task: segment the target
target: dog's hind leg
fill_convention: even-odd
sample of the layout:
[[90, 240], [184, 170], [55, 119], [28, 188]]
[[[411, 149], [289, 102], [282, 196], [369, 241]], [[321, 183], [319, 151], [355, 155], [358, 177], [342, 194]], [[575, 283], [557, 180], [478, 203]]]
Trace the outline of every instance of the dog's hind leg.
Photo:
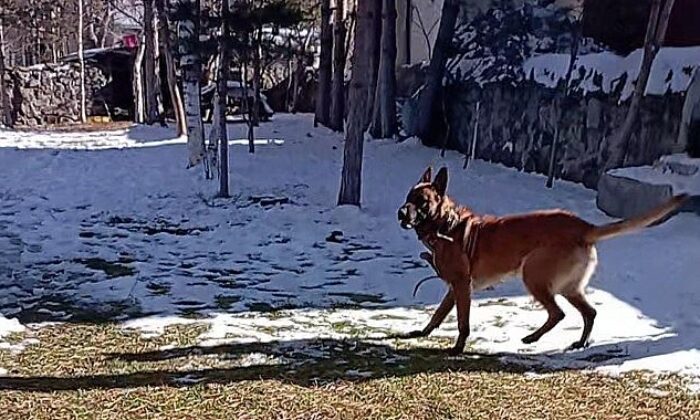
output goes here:
[[577, 294], [565, 295], [565, 298], [581, 313], [584, 323], [583, 331], [580, 339], [572, 344], [570, 348], [574, 349], [583, 348], [587, 346], [597, 312], [586, 299], [583, 293], [575, 293]]
[[565, 317], [564, 313], [555, 301], [553, 286], [557, 283], [557, 278], [560, 274], [562, 258], [564, 255], [558, 250], [550, 248], [535, 251], [526, 257], [523, 267], [523, 280], [528, 290], [535, 299], [544, 306], [548, 314], [547, 320], [541, 327], [531, 334], [522, 339], [522, 343], [529, 344], [538, 341], [541, 337], [555, 327]]
[[563, 290], [562, 293], [567, 300], [579, 311], [583, 319], [584, 323], [582, 334], [580, 339], [572, 344], [570, 348], [574, 349], [586, 347], [591, 333], [597, 312], [590, 304], [585, 297], [585, 288], [593, 274], [597, 263], [597, 254], [594, 247], [590, 247], [586, 249], [582, 249], [580, 262], [572, 273], [572, 282], [567, 289]]
[[547, 291], [540, 290], [536, 291], [531, 290], [531, 292], [535, 298], [537, 300], [542, 304], [547, 311], [548, 317], [545, 323], [541, 327], [531, 334], [522, 339], [522, 343], [529, 344], [538, 341], [541, 337], [555, 327], [560, 321], [564, 319], [565, 314], [557, 304], [552, 294]]

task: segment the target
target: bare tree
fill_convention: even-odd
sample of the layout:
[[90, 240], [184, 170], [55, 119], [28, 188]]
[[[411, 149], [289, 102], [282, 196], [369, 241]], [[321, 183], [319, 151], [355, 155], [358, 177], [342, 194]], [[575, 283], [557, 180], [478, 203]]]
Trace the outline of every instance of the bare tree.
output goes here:
[[580, 17], [571, 22], [572, 36], [571, 53], [567, 70], [564, 81], [561, 85], [561, 93], [555, 96], [553, 101], [555, 112], [555, 132], [550, 150], [548, 173], [546, 184], [548, 188], [552, 187], [555, 174], [556, 159], [556, 155], [558, 151], [561, 134], [561, 129], [562, 121], [566, 113], [570, 109], [569, 88], [578, 56], [581, 33], [581, 24]]
[[[367, 77], [370, 65], [370, 56], [372, 52], [367, 45], [367, 37], [356, 35], [354, 44], [352, 59], [352, 73], [349, 92], [349, 104], [348, 127], [344, 150], [344, 155], [340, 191], [337, 205], [352, 205], [359, 206], [361, 198], [361, 180], [366, 113], [367, 87], [368, 82]], [[357, 0], [357, 23], [356, 34], [367, 33], [372, 27], [372, 0]]]
[[[245, 102], [247, 115], [245, 113], [243, 116], [247, 125], [248, 149], [249, 153], [254, 154], [255, 152], [255, 125], [253, 122], [252, 109], [249, 105], [249, 93], [247, 80], [246, 80], [248, 72], [248, 64], [247, 50], [244, 54], [240, 84], [241, 82], [242, 90], [243, 101]], [[245, 45], [249, 44], [246, 40]]]
[[252, 38], [254, 38], [252, 53], [253, 52], [252, 62], [253, 66], [253, 94], [251, 118], [252, 124], [258, 127], [260, 120], [260, 100], [262, 80], [261, 66], [262, 56], [262, 41], [263, 29], [261, 24]]
[[[382, 47], [381, 43], [382, 29], [382, 6], [383, 0], [375, 0], [371, 9], [369, 19], [371, 23], [368, 31], [360, 35], [366, 37], [366, 48], [370, 51], [368, 72], [367, 100], [365, 126], [365, 129], [367, 129], [373, 117], [374, 101], [376, 92], [381, 54]], [[356, 32], [356, 37], [359, 35]]]
[[144, 31], [145, 53], [144, 57], [145, 87], [146, 121], [147, 124], [152, 124], [158, 120], [159, 116], [158, 102], [160, 85], [157, 68], [157, 60], [156, 56], [158, 47], [156, 44], [155, 28], [156, 16], [154, 12], [154, 0], [143, 0], [144, 16], [144, 21], [143, 25]]
[[334, 39], [333, 62], [332, 99], [331, 107], [330, 126], [333, 130], [341, 132], [344, 130], [345, 100], [345, 80], [346, 50], [345, 46], [346, 32], [346, 26], [343, 0], [336, 0], [334, 15]]
[[187, 127], [189, 158], [188, 168], [204, 162], [206, 177], [211, 177], [207, 162], [201, 113], [201, 88], [200, 83], [202, 72], [202, 67], [199, 44], [199, 0], [179, 0], [179, 14], [181, 18], [178, 33], [180, 53], [180, 64], [182, 69]]
[[438, 25], [439, 20], [435, 20], [430, 26], [427, 25], [423, 18], [419, 8], [414, 5], [410, 5], [411, 9], [410, 14], [415, 17], [414, 23], [417, 25], [423, 35], [428, 53], [428, 59], [432, 58], [432, 44], [430, 38], [433, 32]]
[[333, 36], [331, 26], [331, 13], [330, 0], [321, 0], [321, 38], [320, 53], [319, 76], [316, 99], [315, 120], [315, 124], [319, 123], [325, 125], [329, 125], [330, 107], [330, 101], [332, 77], [332, 62]]
[[139, 42], [134, 61], [133, 70], [133, 84], [134, 106], [134, 121], [140, 124], [145, 122], [146, 118], [145, 98], [144, 91], [143, 69], [143, 65], [145, 53], [145, 46], [144, 37], [140, 36]]
[[9, 100], [6, 90], [7, 89], [4, 78], [5, 72], [5, 49], [4, 26], [4, 17], [2, 13], [0, 13], [0, 125], [4, 125], [8, 126], [12, 125]]
[[229, 188], [229, 155], [227, 125], [226, 119], [228, 99], [228, 85], [231, 61], [230, 54], [230, 30], [229, 26], [230, 14], [230, 9], [229, 0], [221, 0], [221, 33], [219, 41], [219, 48], [220, 60], [218, 80], [218, 99], [219, 103], [218, 107], [219, 115], [219, 140], [220, 154], [219, 158], [220, 168], [220, 183], [219, 196], [224, 197], [229, 197], [230, 193]]
[[434, 104], [442, 88], [442, 83], [449, 51], [456, 28], [456, 23], [460, 8], [460, 0], [444, 0], [442, 8], [438, 33], [423, 86], [419, 92], [416, 116], [411, 132], [425, 141], [430, 135], [430, 126]]
[[700, 69], [696, 69], [691, 80], [689, 87], [686, 93], [678, 138], [678, 144], [686, 145], [689, 155], [695, 158], [700, 158]]
[[644, 43], [643, 57], [639, 76], [636, 83], [627, 114], [622, 126], [614, 140], [611, 150], [611, 155], [604, 168], [608, 169], [624, 165], [628, 151], [630, 138], [638, 119], [640, 105], [646, 90], [652, 66], [655, 58], [664, 41], [670, 16], [675, 0], [652, 0], [651, 8]]
[[177, 82], [175, 63], [172, 53], [172, 49], [171, 34], [169, 20], [165, 5], [165, 0], [156, 0], [155, 4], [158, 15], [158, 29], [162, 46], [161, 56], [165, 62], [168, 88], [171, 102], [176, 122], [177, 132], [178, 136], [185, 134], [187, 130], [186, 120], [181, 91]]
[[107, 40], [106, 35], [110, 34], [113, 23], [112, 9], [109, 2], [115, 0], [83, 0], [83, 14], [78, 14], [78, 0], [57, 1], [53, 0], [1, 0], [0, 5], [0, 14], [12, 14], [11, 26], [6, 20], [6, 64], [17, 65], [15, 64], [29, 65], [46, 62], [56, 62], [60, 56], [77, 52], [77, 35], [80, 15], [83, 20], [84, 49], [99, 47]]
[[395, 66], [397, 53], [396, 40], [396, 23], [397, 17], [396, 0], [383, 0], [381, 46], [381, 53], [378, 74], [378, 81], [375, 93], [372, 121], [370, 132], [374, 138], [388, 138], [394, 136], [397, 131], [396, 92], [396, 71]]
[[86, 102], [85, 73], [85, 66], [83, 46], [84, 19], [83, 14], [83, 0], [78, 0], [78, 56], [80, 68], [80, 120], [84, 125], [87, 121]]

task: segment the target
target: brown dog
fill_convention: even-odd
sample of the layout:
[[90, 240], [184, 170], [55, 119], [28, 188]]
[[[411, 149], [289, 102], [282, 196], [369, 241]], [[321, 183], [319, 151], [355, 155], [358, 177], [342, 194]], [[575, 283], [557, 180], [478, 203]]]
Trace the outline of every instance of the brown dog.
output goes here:
[[462, 352], [469, 334], [469, 319], [471, 294], [494, 284], [511, 275], [521, 275], [530, 294], [547, 309], [548, 319], [539, 329], [521, 340], [525, 343], [535, 342], [559, 323], [564, 317], [564, 313], [554, 300], [555, 295], [562, 295], [581, 313], [584, 323], [582, 335], [571, 347], [576, 348], [586, 347], [597, 312], [585, 298], [584, 290], [595, 269], [597, 262], [595, 244], [601, 240], [636, 231], [662, 219], [681, 205], [687, 196], [676, 196], [667, 203], [642, 216], [601, 226], [595, 226], [564, 210], [551, 210], [499, 217], [477, 215], [468, 208], [456, 205], [446, 194], [448, 176], [446, 168], [441, 168], [433, 182], [429, 167], [418, 183], [410, 190], [405, 203], [399, 210], [398, 217], [403, 228], [416, 230], [419, 238], [432, 252], [421, 256], [432, 260], [432, 265], [438, 274], [449, 286], [449, 290], [426, 327], [422, 330], [411, 332], [403, 337], [410, 338], [426, 336], [439, 326], [456, 303], [459, 335], [450, 353], [457, 354]]

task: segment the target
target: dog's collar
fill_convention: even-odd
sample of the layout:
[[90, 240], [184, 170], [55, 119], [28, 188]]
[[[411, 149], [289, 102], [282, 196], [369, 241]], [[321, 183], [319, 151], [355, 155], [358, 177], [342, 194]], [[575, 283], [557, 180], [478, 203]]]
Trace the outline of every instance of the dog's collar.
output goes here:
[[[467, 256], [469, 261], [473, 261], [476, 251], [476, 247], [478, 239], [478, 235], [481, 227], [481, 220], [473, 215], [455, 223], [445, 222], [433, 232], [423, 233], [419, 233], [420, 239], [427, 244], [430, 248], [434, 249], [439, 240], [445, 240], [453, 243], [455, 239], [450, 235], [459, 227], [463, 224], [465, 225], [462, 237], [462, 243], [463, 251]], [[442, 231], [445, 226], [449, 227], [446, 231]]]

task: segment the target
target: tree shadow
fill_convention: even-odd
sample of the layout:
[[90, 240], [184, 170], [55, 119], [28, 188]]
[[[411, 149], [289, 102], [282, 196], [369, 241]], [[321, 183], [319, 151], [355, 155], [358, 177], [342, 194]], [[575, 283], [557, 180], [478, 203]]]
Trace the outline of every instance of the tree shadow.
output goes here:
[[[630, 354], [649, 344], [647, 341], [632, 341], [611, 345], [595, 346], [583, 351], [543, 354], [466, 352], [456, 357], [448, 357], [444, 350], [425, 347], [398, 348], [385, 342], [368, 340], [302, 339], [258, 343], [238, 343], [214, 346], [195, 346], [155, 351], [128, 353], [104, 353], [105, 360], [132, 364], [128, 370], [134, 371], [141, 365], [145, 368], [134, 373], [102, 374], [79, 376], [0, 377], [0, 390], [39, 392], [103, 389], [118, 389], [157, 386], [185, 387], [209, 384], [232, 384], [243, 381], [260, 380], [274, 380], [305, 387], [316, 386], [337, 381], [363, 382], [379, 378], [400, 378], [419, 374], [454, 373], [484, 373], [519, 374], [533, 372], [542, 374], [589, 369], [619, 362]], [[217, 366], [200, 369], [181, 369], [183, 365], [197, 359], [212, 361], [214, 357], [218, 362]], [[182, 364], [176, 366], [176, 359], [182, 359]]]
[[[229, 384], [242, 381], [271, 379], [301, 386], [314, 386], [339, 380], [361, 382], [380, 377], [401, 377], [424, 373], [456, 372], [515, 373], [523, 372], [526, 368], [513, 364], [500, 362], [500, 355], [468, 353], [458, 357], [447, 357], [444, 351], [432, 348], [418, 348], [398, 349], [387, 344], [366, 341], [325, 339], [279, 341], [262, 343], [237, 343], [210, 347], [196, 346], [140, 353], [108, 353], [103, 356], [108, 360], [125, 362], [136, 365], [144, 364], [146, 370], [134, 373], [69, 376], [0, 377], [0, 389], [39, 392], [98, 389], [114, 389], [153, 386], [169, 386], [182, 387], [205, 384]], [[193, 358], [216, 359], [225, 366], [200, 369], [178, 369], [172, 366], [175, 359], [192, 360]], [[255, 363], [245, 362], [254, 356], [253, 360], [274, 360], [273, 363]], [[163, 370], [151, 368], [163, 365]]]

